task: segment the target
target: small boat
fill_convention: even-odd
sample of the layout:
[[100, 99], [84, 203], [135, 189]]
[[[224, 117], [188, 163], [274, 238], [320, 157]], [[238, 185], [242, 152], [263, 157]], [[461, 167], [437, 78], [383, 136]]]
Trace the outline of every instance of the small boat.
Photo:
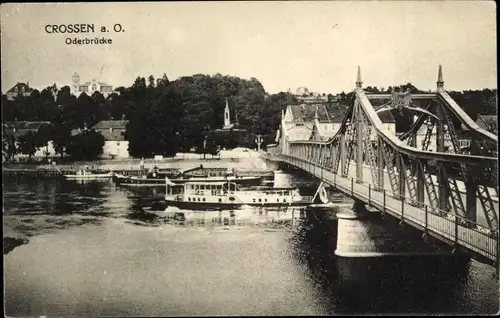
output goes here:
[[104, 179], [108, 179], [114, 177], [114, 173], [110, 171], [111, 172], [105, 173], [94, 173], [90, 171], [82, 170], [78, 170], [75, 174], [63, 175], [65, 179], [78, 180], [89, 180]]
[[312, 203], [312, 196], [301, 196], [297, 188], [267, 188], [261, 187], [257, 189], [253, 188], [244, 188], [240, 185], [232, 181], [216, 182], [196, 182], [192, 181], [181, 184], [177, 184], [166, 178], [166, 187], [165, 204], [175, 206], [182, 208], [193, 209], [199, 208], [206, 209], [211, 207], [234, 208], [244, 205], [255, 206], [285, 206], [308, 205]]

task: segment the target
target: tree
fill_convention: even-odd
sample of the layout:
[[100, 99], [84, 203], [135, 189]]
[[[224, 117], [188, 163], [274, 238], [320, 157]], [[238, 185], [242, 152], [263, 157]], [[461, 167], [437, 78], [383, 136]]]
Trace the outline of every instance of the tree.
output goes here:
[[161, 79], [157, 79], [157, 85], [158, 87], [162, 86], [164, 87], [168, 86], [170, 82], [166, 74], [164, 73]]
[[155, 87], [155, 80], [153, 75], [150, 75], [148, 78], [148, 88], [152, 88]]
[[10, 161], [18, 151], [16, 146], [16, 142], [15, 137], [7, 133], [6, 127], [7, 126], [3, 125], [2, 140], [2, 155], [3, 161]]
[[23, 154], [28, 155], [30, 161], [32, 157], [40, 147], [38, 137], [37, 139], [36, 133], [32, 131], [28, 131], [27, 133], [23, 135], [18, 138], [19, 145], [18, 146], [19, 151]]
[[59, 154], [62, 159], [67, 148], [70, 145], [71, 141], [71, 130], [67, 127], [63, 125], [54, 125], [52, 128], [51, 134], [51, 138], [53, 145], [55, 153]]
[[89, 128], [95, 125], [99, 120], [99, 106], [93, 98], [89, 96], [84, 92], [78, 97], [76, 105], [76, 110], [74, 113], [75, 118], [73, 118], [80, 128]]
[[182, 96], [178, 87], [172, 86], [168, 86], [160, 89], [149, 95], [142, 105], [131, 110], [130, 119], [126, 131], [126, 137], [129, 142], [129, 152], [132, 156], [147, 157], [157, 154], [159, 155], [170, 156], [175, 154], [179, 148], [179, 136], [180, 122], [183, 112], [182, 108], [183, 106]]
[[52, 138], [52, 133], [53, 129], [51, 125], [47, 125], [43, 124], [45, 125], [41, 125], [35, 135], [36, 140], [36, 144], [40, 147], [46, 146], [46, 149], [45, 153], [47, 157], [48, 155], [48, 143]]
[[84, 130], [83, 132], [75, 136], [71, 137], [71, 142], [67, 147], [66, 151], [73, 159], [78, 160], [93, 160], [103, 153], [103, 147], [105, 143], [105, 140], [102, 134], [98, 133], [93, 130]]

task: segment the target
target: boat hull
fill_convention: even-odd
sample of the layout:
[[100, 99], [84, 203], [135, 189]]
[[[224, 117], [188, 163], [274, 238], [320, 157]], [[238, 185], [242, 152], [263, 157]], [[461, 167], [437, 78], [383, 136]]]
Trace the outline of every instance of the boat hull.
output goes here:
[[165, 200], [165, 206], [173, 206], [177, 207], [181, 209], [192, 210], [228, 209], [228, 210], [235, 209], [243, 206], [266, 207], [278, 207], [301, 206], [307, 206], [312, 203], [309, 201], [298, 201], [286, 203], [281, 202], [253, 203], [227, 203], [205, 202], [196, 202], [169, 200]]
[[105, 179], [109, 179], [113, 177], [113, 175], [111, 174], [93, 174], [89, 175], [64, 175], [64, 178], [74, 180], [90, 180]]

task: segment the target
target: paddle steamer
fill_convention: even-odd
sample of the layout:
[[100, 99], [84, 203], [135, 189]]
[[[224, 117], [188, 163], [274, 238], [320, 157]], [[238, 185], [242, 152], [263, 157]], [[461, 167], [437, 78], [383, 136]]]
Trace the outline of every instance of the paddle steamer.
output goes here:
[[285, 206], [308, 205], [312, 203], [312, 196], [302, 196], [297, 188], [272, 188], [266, 187], [252, 188], [244, 187], [232, 181], [216, 182], [194, 182], [192, 181], [181, 184], [176, 184], [166, 177], [166, 187], [165, 204], [168, 206], [176, 206], [181, 208], [196, 209], [205, 209], [209, 207], [235, 208], [243, 205], [258, 206]]

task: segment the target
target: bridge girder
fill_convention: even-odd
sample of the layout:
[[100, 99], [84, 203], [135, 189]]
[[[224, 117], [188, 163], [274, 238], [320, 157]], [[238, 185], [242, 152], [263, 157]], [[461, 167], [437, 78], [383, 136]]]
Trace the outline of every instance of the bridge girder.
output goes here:
[[[438, 91], [427, 94], [412, 94], [412, 98], [418, 100], [428, 100], [429, 104], [424, 108], [434, 116], [422, 113], [413, 125], [408, 133], [402, 135], [400, 140], [384, 129], [370, 101], [374, 99], [391, 99], [390, 94], [365, 94], [359, 81], [355, 90], [354, 101], [346, 113], [339, 131], [329, 141], [285, 141], [287, 145], [281, 147], [283, 154], [306, 160], [327, 169], [340, 177], [353, 178], [360, 183], [369, 183], [374, 191], [388, 191], [396, 198], [407, 201], [416, 206], [426, 205], [433, 214], [444, 215], [450, 214], [467, 221], [473, 227], [476, 223], [477, 200], [479, 201], [490, 229], [498, 230], [498, 205], [492, 198], [492, 187], [497, 193], [498, 183], [496, 176], [497, 159], [495, 153], [487, 152], [497, 143], [497, 137], [479, 128], [456, 104], [442, 87], [442, 82], [439, 80]], [[470, 154], [462, 154], [452, 118], [457, 118], [471, 131]], [[424, 141], [420, 144], [417, 143], [416, 132], [426, 124]], [[450, 153], [445, 153], [445, 139], [451, 142]], [[428, 151], [433, 138], [435, 138], [436, 151]], [[350, 170], [351, 165], [355, 167], [355, 171]]]

